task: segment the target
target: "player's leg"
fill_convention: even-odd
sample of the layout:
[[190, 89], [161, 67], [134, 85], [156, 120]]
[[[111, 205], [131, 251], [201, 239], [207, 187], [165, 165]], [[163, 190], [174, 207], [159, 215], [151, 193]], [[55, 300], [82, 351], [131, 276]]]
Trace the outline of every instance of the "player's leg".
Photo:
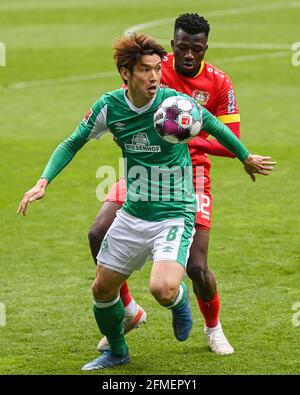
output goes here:
[[[125, 179], [123, 178], [113, 185], [106, 198], [93, 224], [90, 229], [88, 236], [91, 253], [95, 263], [97, 263], [97, 256], [102, 242], [109, 228], [116, 217], [116, 212], [121, 208], [126, 196], [126, 188]], [[141, 324], [146, 322], [146, 313], [141, 306], [139, 306], [131, 295], [127, 282], [123, 283], [120, 289], [120, 296], [125, 310], [124, 329], [126, 333], [135, 328], [138, 328]], [[102, 338], [96, 348], [100, 351], [108, 350], [109, 346], [106, 338]]]
[[204, 316], [206, 325], [208, 327], [214, 327], [218, 324], [220, 306], [217, 289], [216, 279], [214, 274], [208, 266], [207, 256], [208, 257], [209, 236], [210, 234], [209, 229], [196, 224], [196, 232], [194, 236], [187, 265], [187, 273], [189, 277], [193, 282], [193, 289], [196, 296], [201, 311]]
[[152, 244], [153, 258], [154, 263], [152, 268], [150, 280], [150, 290], [152, 294], [159, 303], [171, 310], [173, 318], [173, 328], [175, 336], [179, 341], [183, 341], [188, 338], [192, 325], [192, 320], [189, 302], [188, 291], [186, 284], [182, 281], [184, 274], [190, 247], [194, 232], [193, 223], [182, 219], [163, 221], [158, 225], [158, 229], [154, 233], [155, 236]]
[[126, 194], [126, 183], [124, 178], [121, 178], [114, 184], [108, 193], [104, 202], [93, 224], [90, 229], [88, 236], [90, 246], [91, 254], [96, 265], [97, 263], [97, 257], [101, 244], [106, 233], [116, 217], [116, 213], [122, 206], [125, 200]]
[[105, 352], [95, 359], [83, 366], [81, 370], [91, 370], [108, 368], [117, 365], [125, 364], [130, 362], [128, 348], [125, 339], [123, 327], [124, 312], [124, 308], [119, 296], [119, 290], [120, 286], [128, 276], [101, 266], [97, 266], [96, 277], [92, 286], [92, 291], [94, 299], [94, 304], [93, 309], [96, 322], [101, 333], [108, 339], [110, 350]]
[[[97, 255], [104, 237], [112, 223], [116, 217], [116, 213], [122, 206], [120, 201], [115, 202], [111, 201], [105, 201], [102, 206], [89, 232], [88, 236], [90, 245], [90, 249], [95, 263], [97, 263]], [[146, 320], [146, 314], [142, 308], [137, 304], [130, 293], [130, 291], [127, 282], [124, 282], [120, 290], [120, 296], [125, 309], [125, 331], [126, 333]], [[111, 192], [107, 195], [110, 196]]]
[[205, 185], [204, 192], [198, 199], [198, 210], [196, 216], [196, 232], [194, 236], [187, 267], [187, 274], [193, 282], [193, 289], [196, 296], [199, 307], [205, 319], [205, 332], [207, 336], [209, 345], [212, 351], [222, 355], [231, 354], [234, 350], [227, 340], [224, 334], [219, 320], [220, 304], [215, 275], [209, 268], [208, 263], [209, 234], [211, 222], [212, 200], [210, 193], [210, 185], [209, 178]]
[[189, 336], [192, 326], [192, 320], [189, 302], [188, 291], [187, 285], [182, 280], [185, 272], [182, 265], [175, 261], [156, 261], [152, 268], [149, 287], [150, 291], [159, 304], [171, 310], [173, 318], [173, 328], [175, 337], [180, 341], [185, 341]]
[[91, 252], [95, 264], [97, 264], [97, 257], [102, 242], [107, 231], [113, 222], [116, 217], [116, 212], [123, 206], [118, 203], [111, 201], [105, 201], [102, 206], [88, 234], [88, 238]]
[[105, 351], [97, 358], [83, 367], [82, 370], [90, 370], [106, 368], [116, 365], [124, 364], [129, 362], [129, 358], [127, 346], [125, 341], [123, 324], [124, 314], [124, 307], [119, 297], [119, 289], [121, 285], [131, 274], [135, 270], [141, 267], [145, 261], [149, 253], [149, 249], [145, 244], [144, 236], [139, 230], [139, 223], [143, 221], [135, 217], [130, 216], [121, 209], [116, 218], [106, 234], [97, 257], [97, 274], [92, 289], [95, 302], [94, 311], [96, 320], [101, 333], [107, 338], [109, 345], [109, 350]]

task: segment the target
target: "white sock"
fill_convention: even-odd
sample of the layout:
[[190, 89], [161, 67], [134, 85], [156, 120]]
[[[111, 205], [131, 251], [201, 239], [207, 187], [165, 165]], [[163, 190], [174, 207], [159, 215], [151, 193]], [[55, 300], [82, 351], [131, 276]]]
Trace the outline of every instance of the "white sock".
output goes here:
[[207, 333], [211, 333], [217, 330], [222, 328], [220, 321], [219, 320], [217, 326], [213, 327], [214, 328], [206, 327], [205, 325], [205, 332]]
[[138, 306], [134, 299], [132, 298], [131, 302], [125, 307], [125, 315], [126, 319], [128, 317], [135, 316], [137, 312], [138, 308]]

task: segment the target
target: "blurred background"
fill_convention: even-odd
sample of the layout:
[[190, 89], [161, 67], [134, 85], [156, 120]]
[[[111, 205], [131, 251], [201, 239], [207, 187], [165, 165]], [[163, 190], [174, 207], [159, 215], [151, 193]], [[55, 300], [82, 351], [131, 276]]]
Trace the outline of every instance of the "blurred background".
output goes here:
[[0, 374], [79, 374], [81, 365], [93, 357], [99, 336], [91, 309], [92, 301], [90, 288], [95, 270], [88, 248], [87, 233], [101, 205], [94, 194], [100, 181], [95, 173], [101, 165], [111, 165], [118, 169], [120, 152], [109, 134], [86, 145], [67, 168], [51, 184], [44, 199], [30, 206], [26, 218], [16, 216], [17, 206], [25, 191], [35, 184], [55, 147], [74, 130], [86, 112], [101, 94], [120, 87], [121, 81], [112, 59], [113, 40], [129, 31], [137, 30], [155, 36], [169, 51], [175, 17], [184, 12], [196, 12], [208, 19], [211, 26], [208, 51], [205, 59], [229, 74], [234, 83], [241, 115], [241, 139], [253, 153], [272, 156], [278, 163], [275, 172], [267, 178], [259, 177], [253, 184], [235, 159], [212, 158], [212, 189], [214, 200], [209, 262], [217, 278], [222, 303], [221, 318], [226, 334], [236, 350], [233, 356], [222, 358], [209, 352], [203, 334], [203, 323], [189, 282], [194, 321], [191, 338], [183, 344], [176, 342], [172, 332], [170, 314], [157, 304], [148, 291], [149, 263], [144, 270], [133, 275], [130, 284], [133, 295], [148, 313], [148, 325], [127, 335], [133, 361], [130, 365], [114, 369], [114, 374], [299, 374], [300, 309], [299, 274], [299, 200], [300, 140], [299, 135], [300, 55], [300, 38], [300, 1], [243, 0], [239, 1], [154, 0], [150, 2], [113, 0], [0, 0], [0, 42], [5, 50], [6, 66], [0, 66], [0, 176], [1, 180], [0, 293], [2, 316], [0, 323]]

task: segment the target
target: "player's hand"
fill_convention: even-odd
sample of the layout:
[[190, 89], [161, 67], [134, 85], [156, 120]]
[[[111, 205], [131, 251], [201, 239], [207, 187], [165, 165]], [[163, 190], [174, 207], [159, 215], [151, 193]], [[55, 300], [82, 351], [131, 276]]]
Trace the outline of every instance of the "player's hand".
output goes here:
[[44, 179], [40, 179], [35, 186], [25, 193], [24, 196], [21, 201], [17, 210], [17, 214], [18, 214], [22, 213], [24, 217], [25, 216], [28, 203], [31, 203], [37, 200], [42, 198], [45, 194], [45, 191], [48, 184], [48, 180]]
[[269, 175], [270, 173], [273, 169], [276, 164], [276, 163], [272, 158], [268, 156], [264, 156], [249, 154], [249, 155], [243, 162], [245, 171], [249, 174], [253, 182], [257, 181], [256, 180], [255, 173], [263, 175]]

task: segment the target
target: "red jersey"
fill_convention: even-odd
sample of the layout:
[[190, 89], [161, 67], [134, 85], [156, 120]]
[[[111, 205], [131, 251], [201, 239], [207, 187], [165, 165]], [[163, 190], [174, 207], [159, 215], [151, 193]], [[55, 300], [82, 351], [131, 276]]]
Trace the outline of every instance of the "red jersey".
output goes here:
[[[240, 117], [238, 108], [236, 102], [235, 92], [230, 78], [222, 71], [214, 66], [203, 61], [199, 71], [196, 76], [192, 77], [183, 76], [175, 71], [174, 64], [173, 54], [168, 54], [168, 56], [162, 63], [162, 78], [161, 82], [163, 86], [167, 86], [193, 97], [198, 103], [207, 109], [215, 116], [224, 123], [240, 138]], [[207, 154], [221, 156], [234, 157], [234, 155], [214, 139], [207, 139], [208, 135], [205, 131], [201, 131], [200, 135], [192, 140], [188, 143], [193, 166], [199, 166], [204, 165], [205, 176], [209, 174], [210, 166], [210, 161]]]

